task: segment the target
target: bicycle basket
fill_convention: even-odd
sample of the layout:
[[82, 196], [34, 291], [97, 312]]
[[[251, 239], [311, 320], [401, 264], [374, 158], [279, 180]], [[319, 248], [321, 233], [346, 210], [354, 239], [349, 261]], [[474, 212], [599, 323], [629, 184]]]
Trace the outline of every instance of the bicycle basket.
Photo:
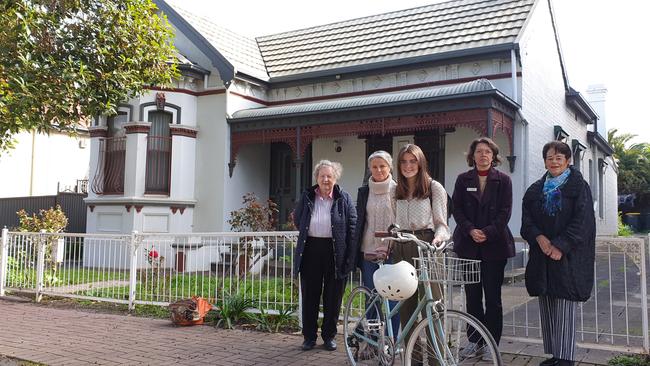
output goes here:
[[480, 260], [465, 259], [446, 254], [442, 255], [435, 255], [418, 258], [413, 258], [419, 281], [424, 282], [428, 282], [452, 284], [471, 284], [480, 282]]

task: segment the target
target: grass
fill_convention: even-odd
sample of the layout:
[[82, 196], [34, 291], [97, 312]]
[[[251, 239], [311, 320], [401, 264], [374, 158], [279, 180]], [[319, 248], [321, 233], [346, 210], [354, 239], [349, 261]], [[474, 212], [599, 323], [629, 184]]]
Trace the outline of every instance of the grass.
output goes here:
[[[140, 282], [136, 285], [136, 299], [141, 301], [164, 302], [172, 302], [193, 296], [201, 296], [214, 305], [217, 299], [222, 299], [229, 295], [237, 293], [241, 294], [255, 303], [269, 303], [278, 304], [281, 309], [283, 304], [294, 304], [298, 302], [298, 290], [293, 285], [291, 279], [272, 278], [249, 280], [233, 279], [232, 281], [217, 277], [187, 274], [180, 274], [157, 279], [156, 281]], [[96, 297], [107, 297], [128, 300], [129, 286], [115, 286], [111, 287], [90, 289], [76, 292], [80, 295]]]
[[613, 366], [650, 366], [650, 356], [646, 355], [620, 355], [613, 358], [608, 361], [608, 365]]

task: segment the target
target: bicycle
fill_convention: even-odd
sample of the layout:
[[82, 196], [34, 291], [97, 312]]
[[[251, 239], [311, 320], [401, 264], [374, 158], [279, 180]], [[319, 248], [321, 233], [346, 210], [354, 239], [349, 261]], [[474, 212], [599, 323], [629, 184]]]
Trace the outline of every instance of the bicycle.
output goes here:
[[[347, 357], [352, 365], [377, 365], [388, 366], [393, 365], [399, 354], [403, 365], [469, 365], [482, 364], [499, 366], [503, 364], [495, 341], [485, 326], [473, 316], [465, 312], [446, 308], [442, 299], [438, 300], [433, 299], [430, 283], [436, 283], [445, 286], [461, 285], [480, 282], [480, 261], [458, 258], [446, 252], [453, 243], [448, 241], [439, 247], [418, 239], [415, 235], [393, 229], [385, 234], [383, 239], [399, 242], [415, 242], [418, 246], [419, 258], [414, 258], [418, 281], [425, 284], [425, 295], [419, 299], [416, 311], [412, 315], [397, 339], [391, 325], [391, 318], [397, 315], [404, 301], [400, 301], [391, 311], [387, 298], [382, 297], [376, 289], [371, 290], [361, 285], [352, 290], [347, 301], [344, 316], [344, 340]], [[415, 328], [404, 350], [405, 337], [416, 322]], [[418, 317], [424, 308], [427, 317], [418, 321]], [[383, 258], [376, 262], [383, 267]], [[363, 304], [361, 311], [355, 304]]]

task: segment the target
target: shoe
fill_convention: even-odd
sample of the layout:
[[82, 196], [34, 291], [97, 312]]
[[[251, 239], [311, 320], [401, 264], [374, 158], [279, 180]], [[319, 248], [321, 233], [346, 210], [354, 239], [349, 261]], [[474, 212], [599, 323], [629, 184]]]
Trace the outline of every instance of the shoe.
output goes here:
[[337, 348], [336, 341], [335, 343], [334, 339], [324, 340], [324, 348], [329, 351], [335, 351]]
[[538, 365], [541, 366], [553, 366], [558, 364], [558, 358], [557, 360], [554, 356], [543, 361]]
[[316, 341], [312, 340], [305, 340], [302, 344], [301, 348], [302, 348], [303, 351], [307, 351], [312, 349], [315, 347], [316, 343]]
[[482, 361], [491, 362], [493, 362], [494, 361], [493, 356], [491, 353], [485, 353], [481, 358]]
[[462, 360], [469, 358], [481, 356], [484, 352], [484, 348], [478, 344], [473, 342], [469, 342], [459, 353], [459, 358]]
[[574, 366], [574, 361], [570, 360], [567, 360], [560, 359], [556, 360], [558, 361], [556, 365], [559, 366]]

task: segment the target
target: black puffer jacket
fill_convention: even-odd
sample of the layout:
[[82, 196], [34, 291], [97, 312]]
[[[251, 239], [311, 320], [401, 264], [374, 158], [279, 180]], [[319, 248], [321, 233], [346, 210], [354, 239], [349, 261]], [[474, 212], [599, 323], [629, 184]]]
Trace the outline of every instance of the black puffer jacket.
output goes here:
[[[355, 268], [356, 246], [356, 240], [355, 240], [357, 216], [355, 206], [349, 194], [341, 189], [339, 185], [335, 185], [333, 193], [333, 202], [331, 210], [332, 237], [334, 246], [335, 256], [335, 277], [338, 279], [345, 278]], [[294, 211], [294, 221], [299, 231], [299, 235], [294, 257], [294, 273], [297, 277], [299, 273], [306, 240], [308, 235], [309, 226], [315, 198], [315, 191], [318, 186], [314, 185], [306, 190], [302, 195]]]
[[[531, 296], [545, 295], [551, 297], [583, 302], [589, 299], [593, 286], [595, 251], [595, 219], [591, 189], [579, 171], [570, 166], [571, 173], [566, 183], [561, 187], [562, 203], [561, 209], [554, 217], [546, 215], [542, 209], [542, 190], [546, 175], [529, 187], [523, 200], [521, 235], [530, 245], [530, 257], [526, 269], [526, 287]], [[553, 260], [542, 252], [536, 240], [539, 234], [545, 235], [563, 254], [562, 258], [558, 261]]]

